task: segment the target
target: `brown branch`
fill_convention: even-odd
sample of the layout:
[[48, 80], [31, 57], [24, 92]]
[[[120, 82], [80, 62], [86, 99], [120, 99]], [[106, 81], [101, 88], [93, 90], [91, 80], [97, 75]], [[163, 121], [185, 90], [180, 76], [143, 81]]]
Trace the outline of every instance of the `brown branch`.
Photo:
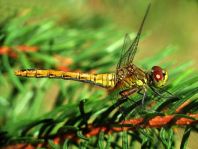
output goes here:
[[180, 113], [183, 109], [183, 108], [187, 106], [191, 101], [189, 98], [188, 100], [187, 100], [176, 109], [176, 113]]
[[[100, 132], [103, 132], [109, 134], [117, 132], [135, 130], [133, 129], [142, 128], [140, 129], [149, 128], [160, 128], [166, 126], [171, 126], [175, 125], [180, 126], [193, 125], [198, 124], [198, 114], [188, 114], [186, 115], [190, 117], [189, 118], [185, 117], [178, 117], [177, 114], [173, 114], [175, 115], [157, 116], [147, 120], [144, 118], [139, 118], [128, 120], [126, 120], [116, 124], [106, 124], [98, 126], [94, 126], [91, 124], [88, 125], [88, 131], [87, 128], [83, 135], [88, 138], [93, 136], [97, 136]], [[59, 144], [63, 142], [67, 139], [71, 140], [75, 142], [79, 142], [80, 140], [78, 136], [77, 137], [76, 132], [72, 132], [65, 134], [61, 135], [57, 135], [53, 137], [54, 144]], [[6, 146], [5, 149], [22, 149], [20, 148], [27, 149], [34, 149], [38, 147], [49, 147], [49, 145], [46, 141], [46, 143], [34, 145], [30, 144], [26, 144], [24, 143]], [[190, 100], [188, 100], [182, 104], [177, 108], [175, 113], [177, 113], [181, 112], [183, 108], [187, 106], [190, 102]]]
[[[118, 132], [125, 130], [132, 130], [136, 128], [158, 128], [163, 127], [169, 125], [176, 125], [180, 126], [187, 125], [198, 124], [198, 114], [189, 114], [188, 116], [192, 117], [190, 118], [178, 118], [174, 116], [176, 115], [158, 116], [157, 116], [147, 121], [144, 120], [146, 119], [140, 118], [122, 121], [116, 128], [113, 124], [112, 127], [111, 127], [103, 125], [104, 126], [99, 126], [95, 127], [91, 125], [89, 125], [89, 131], [83, 135], [87, 136], [85, 137], [89, 137], [97, 135], [102, 131], [107, 133]], [[129, 126], [126, 126], [127, 125]]]
[[[198, 114], [189, 114], [188, 116], [192, 118], [179, 118], [175, 116], [177, 115], [158, 116], [154, 117], [147, 121], [143, 118], [132, 119], [130, 120], [126, 120], [122, 122], [117, 124], [113, 124], [110, 126], [108, 125], [94, 126], [90, 124], [89, 123], [88, 129], [89, 130], [84, 133], [84, 136], [88, 138], [93, 136], [97, 136], [100, 132], [103, 132], [108, 134], [117, 132], [133, 130], [139, 128], [158, 128], [163, 127], [168, 125], [172, 126], [175, 125], [182, 126], [189, 125], [198, 124]], [[60, 142], [64, 142], [65, 139], [69, 139], [75, 142], [76, 142], [80, 141], [76, 134], [77, 133], [69, 133], [71, 134], [66, 134], [57, 136], [53, 139], [55, 144], [60, 144]], [[18, 144], [14, 146], [13, 145], [7, 146], [6, 149], [20, 148], [23, 146], [24, 149], [33, 149], [37, 147], [43, 147], [43, 144], [39, 144], [35, 146], [28, 144]], [[46, 145], [48, 146], [49, 145], [45, 144]]]
[[[159, 116], [154, 117], [149, 120], [145, 120], [144, 118], [140, 118], [122, 121], [122, 122], [117, 124], [113, 124], [109, 126], [109, 124], [106, 125], [94, 126], [90, 124], [89, 123], [88, 129], [83, 135], [88, 138], [93, 136], [97, 136], [100, 132], [103, 132], [109, 134], [117, 132], [133, 130], [139, 128], [158, 128], [166, 126], [174, 126], [172, 125], [182, 126], [198, 124], [198, 114], [189, 114], [188, 116], [192, 118], [188, 118], [180, 117], [180, 118], [175, 115]], [[75, 142], [76, 142], [80, 141], [79, 137], [74, 133], [72, 134], [67, 134], [59, 136], [57, 136], [54, 138], [54, 142], [55, 144], [59, 144], [60, 142], [64, 142], [65, 139], [69, 139]]]

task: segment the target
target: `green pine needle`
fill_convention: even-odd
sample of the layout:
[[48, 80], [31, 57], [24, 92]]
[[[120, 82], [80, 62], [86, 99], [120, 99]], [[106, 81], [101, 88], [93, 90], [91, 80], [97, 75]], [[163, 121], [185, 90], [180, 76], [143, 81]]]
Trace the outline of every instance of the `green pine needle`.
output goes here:
[[[0, 132], [0, 144], [3, 146], [20, 143], [29, 143], [34, 145], [38, 143], [47, 143], [50, 148], [69, 148], [73, 147], [86, 148], [128, 148], [140, 146], [143, 148], [159, 148], [163, 146], [165, 148], [174, 148], [176, 143], [176, 135], [171, 126], [160, 128], [141, 128], [134, 127], [133, 131], [122, 131], [122, 133], [116, 133], [109, 134], [102, 131], [97, 135], [89, 137], [84, 135], [88, 129], [88, 124], [92, 124], [95, 126], [106, 125], [110, 126], [121, 121], [135, 118], [142, 117], [146, 120], [159, 116], [174, 114], [178, 117], [190, 118], [187, 113], [198, 114], [197, 104], [198, 106], [198, 82], [197, 71], [190, 69], [191, 62], [182, 64], [175, 69], [169, 69], [170, 63], [162, 61], [165, 59], [177, 49], [173, 46], [169, 46], [157, 54], [142, 61], [136, 60], [140, 67], [148, 69], [160, 63], [168, 67], [170, 80], [164, 90], [159, 90], [162, 97], [153, 93], [149, 90], [144, 106], [141, 103], [141, 96], [137, 95], [132, 96], [130, 100], [124, 101], [119, 101], [108, 96], [105, 90], [99, 89], [89, 85], [71, 81], [43, 79], [23, 79], [19, 78], [14, 75], [14, 70], [18, 69], [35, 68], [57, 69], [62, 63], [57, 60], [55, 56], [60, 56], [66, 59], [70, 59], [73, 61], [67, 67], [72, 71], [80, 70], [85, 72], [89, 72], [93, 70], [97, 72], [109, 72], [114, 71], [117, 62], [119, 58], [122, 45], [123, 32], [118, 32], [116, 28], [107, 22], [96, 28], [90, 24], [89, 30], [80, 21], [75, 24], [72, 22], [66, 26], [57, 25], [55, 21], [44, 20], [39, 22], [31, 23], [29, 16], [18, 16], [7, 21], [1, 26], [0, 33], [0, 41], [1, 47], [6, 46], [11, 48], [17, 54], [18, 58], [12, 58], [9, 54], [0, 56], [0, 84], [7, 84], [10, 88], [10, 92], [5, 89], [0, 90], [0, 111], [1, 115], [0, 122], [1, 127]], [[185, 148], [190, 135], [191, 130], [197, 131], [196, 126], [191, 125], [186, 127], [181, 143], [180, 147]], [[16, 47], [21, 45], [34, 46], [38, 47], [38, 52], [25, 52]], [[187, 101], [189, 101], [188, 105], [182, 109], [181, 113], [176, 113], [175, 110]], [[54, 143], [54, 139], [62, 136], [63, 141], [58, 145]], [[145, 108], [153, 103], [155, 103], [149, 110]], [[169, 90], [175, 96], [172, 96], [165, 91]], [[63, 135], [68, 135], [72, 138], [64, 138]], [[92, 22], [94, 18], [89, 18], [88, 22]], [[76, 144], [75, 139], [81, 140]], [[80, 28], [75, 27], [80, 25]], [[46, 94], [48, 90], [50, 93]], [[52, 106], [49, 105], [50, 101]], [[74, 138], [71, 137], [75, 134]]]

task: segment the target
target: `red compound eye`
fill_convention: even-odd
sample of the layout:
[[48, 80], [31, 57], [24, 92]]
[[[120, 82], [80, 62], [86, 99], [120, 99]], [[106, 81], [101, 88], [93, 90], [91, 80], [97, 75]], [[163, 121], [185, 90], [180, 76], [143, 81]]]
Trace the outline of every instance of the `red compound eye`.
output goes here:
[[158, 81], [162, 80], [164, 76], [163, 75], [163, 69], [162, 68], [158, 66], [153, 66], [155, 67], [152, 67], [153, 76], [156, 81]]

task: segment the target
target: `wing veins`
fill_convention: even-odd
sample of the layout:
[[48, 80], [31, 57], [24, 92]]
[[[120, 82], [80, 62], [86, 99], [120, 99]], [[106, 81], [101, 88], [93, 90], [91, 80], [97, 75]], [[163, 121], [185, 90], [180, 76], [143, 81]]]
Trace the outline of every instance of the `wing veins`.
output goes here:
[[139, 41], [143, 27], [146, 19], [148, 15], [148, 13], [150, 9], [151, 3], [150, 3], [147, 8], [146, 12], [142, 21], [140, 27], [136, 36], [134, 40], [133, 41], [131, 40], [129, 35], [128, 33], [125, 35], [124, 42], [121, 54], [121, 56], [118, 63], [117, 68], [117, 73], [119, 69], [132, 63], [135, 55], [136, 54]]

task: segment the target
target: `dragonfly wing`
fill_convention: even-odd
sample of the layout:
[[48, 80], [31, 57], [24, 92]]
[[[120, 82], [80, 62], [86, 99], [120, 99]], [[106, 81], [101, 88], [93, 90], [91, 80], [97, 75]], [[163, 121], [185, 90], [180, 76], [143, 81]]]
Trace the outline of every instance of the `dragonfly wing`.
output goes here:
[[126, 62], [125, 57], [126, 59], [125, 55], [127, 52], [127, 51], [131, 45], [132, 41], [128, 33], [125, 34], [124, 42], [122, 47], [121, 56], [117, 65], [117, 70], [125, 65], [126, 65], [127, 60]]
[[135, 54], [137, 50], [138, 41], [137, 43], [136, 39], [137, 40], [137, 36], [136, 38], [133, 42], [131, 40], [128, 34], [126, 34], [124, 41], [122, 52], [119, 62], [117, 66], [117, 71], [120, 68], [124, 67], [133, 62], [133, 59]]
[[138, 45], [142, 30], [143, 26], [149, 11], [150, 7], [151, 4], [148, 5], [148, 6], [142, 22], [137, 34], [134, 40], [132, 41], [127, 33], [125, 36], [124, 41], [124, 42], [122, 50], [121, 58], [120, 59], [117, 66], [117, 72], [120, 70], [118, 69], [126, 66], [130, 64], [132, 64], [135, 54], [136, 54]]

